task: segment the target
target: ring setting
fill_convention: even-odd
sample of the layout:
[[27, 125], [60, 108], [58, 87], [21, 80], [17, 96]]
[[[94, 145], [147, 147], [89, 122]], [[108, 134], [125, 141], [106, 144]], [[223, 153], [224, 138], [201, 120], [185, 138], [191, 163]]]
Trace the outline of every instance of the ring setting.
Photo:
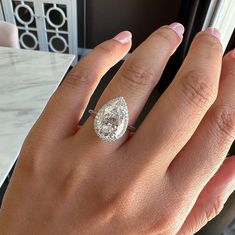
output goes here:
[[108, 141], [114, 141], [119, 139], [125, 134], [126, 130], [133, 131], [135, 131], [135, 128], [131, 126], [128, 126], [129, 119], [128, 110], [127, 104], [124, 98], [125, 97], [119, 97], [111, 100], [104, 104], [98, 112], [96, 112], [93, 110], [89, 110], [90, 114], [95, 117], [94, 120], [94, 129], [97, 136], [103, 140]]

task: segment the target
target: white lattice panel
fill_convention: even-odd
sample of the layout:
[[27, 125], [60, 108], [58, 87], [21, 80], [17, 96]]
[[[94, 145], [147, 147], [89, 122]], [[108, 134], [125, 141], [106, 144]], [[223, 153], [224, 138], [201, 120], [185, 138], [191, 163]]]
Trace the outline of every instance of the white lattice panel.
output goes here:
[[52, 0], [42, 0], [42, 4], [41, 13], [44, 17], [43, 18], [43, 28], [47, 30], [44, 31], [47, 45], [49, 51], [67, 53], [77, 54], [77, 0], [62, 0], [58, 1]]
[[10, 22], [17, 25], [19, 30], [19, 39], [21, 47], [27, 49], [35, 49], [63, 53], [68, 53], [77, 55], [77, 0], [6, 0], [2, 0], [6, 21]]
[[41, 36], [40, 38], [39, 32], [40, 30], [38, 26], [37, 17], [35, 10], [35, 5], [34, 3], [38, 0], [34, 1], [29, 1], [25, 2], [25, 1], [6, 0], [2, 0], [6, 21], [7, 21], [14, 24], [18, 26], [19, 32], [19, 39], [21, 47], [25, 49], [36, 49], [43, 50], [43, 40]]
[[4, 19], [3, 10], [2, 9], [1, 0], [0, 1], [0, 21], [3, 21]]

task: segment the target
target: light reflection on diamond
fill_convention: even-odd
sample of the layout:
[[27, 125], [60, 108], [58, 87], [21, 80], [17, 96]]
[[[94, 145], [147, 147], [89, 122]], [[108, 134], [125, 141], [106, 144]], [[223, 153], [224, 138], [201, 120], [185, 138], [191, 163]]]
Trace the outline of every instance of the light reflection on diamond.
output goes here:
[[98, 111], [94, 121], [94, 128], [97, 135], [102, 139], [108, 141], [113, 141], [118, 139], [122, 137], [124, 134], [128, 126], [128, 112], [127, 105], [124, 98], [123, 97], [119, 97], [111, 100], [107, 103]]

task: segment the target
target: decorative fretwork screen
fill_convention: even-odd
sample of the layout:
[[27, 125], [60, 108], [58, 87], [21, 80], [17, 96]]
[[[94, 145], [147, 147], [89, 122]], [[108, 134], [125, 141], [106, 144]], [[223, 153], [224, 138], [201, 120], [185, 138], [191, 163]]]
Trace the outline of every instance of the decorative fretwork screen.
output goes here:
[[17, 25], [19, 32], [19, 41], [22, 48], [26, 49], [30, 49], [48, 51], [73, 54], [77, 55], [77, 1], [75, 0], [11, 0], [2, 0], [2, 3], [6, 21]]

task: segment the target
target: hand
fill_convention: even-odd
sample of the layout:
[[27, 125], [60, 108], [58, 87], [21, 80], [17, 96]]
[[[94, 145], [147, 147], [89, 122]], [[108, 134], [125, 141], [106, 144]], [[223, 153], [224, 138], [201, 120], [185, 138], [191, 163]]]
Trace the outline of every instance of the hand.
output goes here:
[[[94, 90], [104, 74], [126, 54], [131, 46], [131, 33], [125, 32], [113, 39], [103, 42], [79, 62], [50, 99], [45, 109], [25, 140], [10, 184], [4, 199], [0, 215], [0, 235], [39, 235], [116, 234], [155, 234], [160, 235], [193, 234], [220, 212], [226, 200], [235, 187], [235, 158], [224, 159], [234, 139], [235, 133], [235, 52], [231, 51], [223, 57], [222, 47], [218, 38], [218, 31], [211, 29], [197, 34], [192, 43], [188, 54], [174, 80], [152, 109], [134, 135], [129, 137], [127, 132], [119, 141], [107, 142], [97, 137], [93, 129], [93, 120], [91, 116], [79, 130], [78, 123]], [[96, 110], [113, 98], [124, 96], [128, 106], [130, 125], [134, 125], [153, 88], [157, 83], [169, 58], [182, 41], [183, 27], [177, 23], [160, 28], [152, 34], [137, 48], [123, 65], [105, 90], [97, 104]]]

